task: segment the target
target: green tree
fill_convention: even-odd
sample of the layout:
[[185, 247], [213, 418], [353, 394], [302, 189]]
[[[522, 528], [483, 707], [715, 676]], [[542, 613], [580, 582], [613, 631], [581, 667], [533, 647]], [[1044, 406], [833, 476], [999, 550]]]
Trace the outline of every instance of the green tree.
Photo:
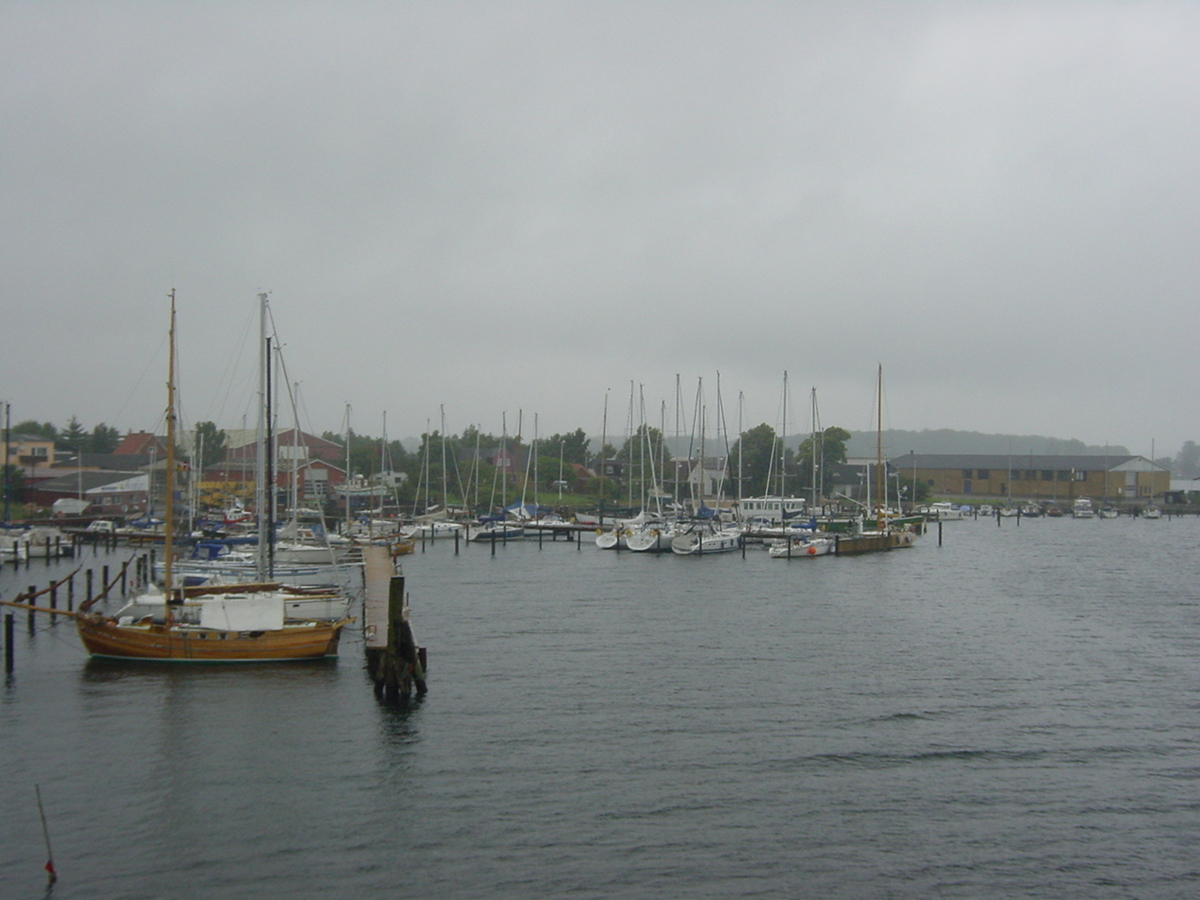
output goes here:
[[94, 427], [84, 447], [84, 452], [95, 454], [111, 454], [117, 447], [121, 438], [121, 434], [116, 428], [108, 427], [103, 422]]
[[71, 416], [66, 428], [57, 436], [56, 446], [61, 449], [77, 453], [83, 453], [89, 436], [75, 416]]
[[574, 432], [552, 435], [544, 441], [545, 452], [549, 454], [560, 454], [565, 462], [586, 465], [588, 456], [589, 439], [582, 428], [578, 428]]
[[1200, 477], [1200, 446], [1189, 440], [1183, 446], [1175, 458], [1174, 465], [1175, 474], [1182, 478], [1193, 478]]
[[[780, 454], [777, 434], [771, 426], [763, 423], [742, 433], [731, 449], [729, 465], [735, 479], [740, 472], [742, 480], [742, 494], [747, 495], [778, 493]], [[775, 483], [768, 485], [768, 478]], [[789, 466], [788, 474], [793, 470]]]
[[899, 481], [899, 487], [901, 494], [901, 500], [903, 504], [921, 504], [928, 500], [930, 493], [930, 486], [925, 480], [909, 478], [902, 475]]
[[195, 428], [195, 437], [196, 447], [199, 453], [198, 470], [203, 471], [219, 462], [224, 456], [226, 448], [226, 433], [210, 421], [204, 421], [197, 424]]
[[7, 490], [7, 494], [0, 493], [0, 503], [7, 500], [10, 505], [17, 502], [25, 487], [25, 476], [22, 468], [15, 465], [5, 465], [0, 473], [0, 492]]
[[56, 428], [51, 422], [41, 423], [31, 420], [27, 420], [16, 425], [11, 430], [13, 434], [27, 435], [53, 441], [58, 439], [58, 433]]
[[830, 426], [816, 436], [815, 444], [812, 436], [802, 441], [797, 451], [797, 464], [802, 490], [812, 490], [813, 461], [816, 456], [820, 482], [820, 492], [827, 496], [831, 488], [830, 470], [832, 466], [844, 463], [847, 457], [846, 443], [851, 439], [851, 433], [844, 429], [836, 426]]

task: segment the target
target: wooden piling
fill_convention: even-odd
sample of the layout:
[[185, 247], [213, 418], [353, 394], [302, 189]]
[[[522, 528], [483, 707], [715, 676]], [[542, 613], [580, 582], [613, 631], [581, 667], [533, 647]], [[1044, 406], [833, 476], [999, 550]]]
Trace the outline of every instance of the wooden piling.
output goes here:
[[391, 701], [408, 699], [415, 687], [418, 694], [426, 693], [425, 673], [426, 651], [416, 645], [405, 595], [405, 577], [397, 571], [388, 554], [375, 552], [378, 548], [368, 547], [363, 549], [366, 589], [364, 603], [364, 630], [367, 665], [376, 696]]
[[14, 669], [14, 614], [10, 612], [4, 614], [5, 654], [5, 671], [7, 675], [11, 675]]

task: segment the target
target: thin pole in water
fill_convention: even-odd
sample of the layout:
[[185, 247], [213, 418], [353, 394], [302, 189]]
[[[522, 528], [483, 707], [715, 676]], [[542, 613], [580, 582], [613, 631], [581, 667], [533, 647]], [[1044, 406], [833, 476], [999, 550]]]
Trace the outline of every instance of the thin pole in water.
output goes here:
[[53, 861], [53, 857], [49, 835], [40, 792], [40, 786], [35, 783], [35, 789], [40, 819], [47, 850], [48, 859], [44, 867], [48, 874], [48, 883], [51, 885], [56, 882], [57, 877]]

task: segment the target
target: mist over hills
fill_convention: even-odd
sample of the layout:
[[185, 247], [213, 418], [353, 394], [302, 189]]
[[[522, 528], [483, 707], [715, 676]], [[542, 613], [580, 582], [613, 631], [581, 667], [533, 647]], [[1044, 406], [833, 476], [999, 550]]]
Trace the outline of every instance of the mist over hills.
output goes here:
[[[943, 429], [915, 431], [894, 429], [882, 431], [883, 456], [887, 459], [911, 452], [927, 454], [997, 454], [1030, 455], [1107, 454], [1115, 456], [1130, 455], [1130, 451], [1123, 445], [1090, 445], [1080, 440], [1055, 438], [1036, 435], [1005, 435]], [[847, 455], [851, 458], [872, 458], [876, 455], [877, 439], [875, 432], [855, 432], [847, 443]]]
[[[990, 434], [948, 429], [927, 429], [919, 431], [892, 429], [882, 432], [883, 457], [891, 458], [911, 452], [925, 454], [1000, 454], [1027, 455], [1110, 454], [1114, 456], [1131, 455], [1125, 445], [1091, 445], [1079, 440], [1033, 435]], [[847, 444], [848, 459], [875, 458], [877, 446], [877, 436], [875, 431], [853, 432]], [[674, 456], [682, 457], [699, 454], [699, 443], [697, 439], [667, 435], [665, 442]], [[726, 441], [709, 436], [705, 450], [706, 457], [723, 455]], [[786, 446], [794, 448], [809, 436], [808, 432], [787, 434]], [[419, 436], [402, 440], [404, 448], [410, 452], [419, 452], [421, 444]], [[619, 450], [626, 440], [623, 435], [607, 435], [607, 443]], [[601, 437], [593, 434], [589, 439], [592, 452], [600, 451]], [[733, 447], [737, 437], [732, 435], [727, 445]]]

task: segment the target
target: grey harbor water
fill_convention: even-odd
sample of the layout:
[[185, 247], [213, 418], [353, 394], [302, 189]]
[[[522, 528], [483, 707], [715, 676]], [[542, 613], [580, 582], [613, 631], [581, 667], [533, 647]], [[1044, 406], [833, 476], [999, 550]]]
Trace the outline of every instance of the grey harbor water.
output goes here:
[[[429, 693], [404, 705], [377, 700], [364, 668], [361, 630], [345, 633], [339, 659], [310, 664], [185, 666], [89, 660], [69, 620], [39, 616], [33, 633], [16, 613], [15, 667], [1, 695], [0, 897], [72, 900], [347, 897], [810, 898], [1182, 898], [1200, 896], [1200, 518], [1107, 520], [957, 521], [921, 537], [913, 548], [858, 557], [779, 560], [758, 549], [699, 558], [604, 552], [587, 543], [519, 541], [495, 548], [434, 542], [403, 558], [417, 638], [429, 650]], [[3, 599], [79, 565], [120, 564], [132, 551], [118, 550], [0, 572]], [[35, 784], [41, 792], [59, 880], [48, 893]]]

